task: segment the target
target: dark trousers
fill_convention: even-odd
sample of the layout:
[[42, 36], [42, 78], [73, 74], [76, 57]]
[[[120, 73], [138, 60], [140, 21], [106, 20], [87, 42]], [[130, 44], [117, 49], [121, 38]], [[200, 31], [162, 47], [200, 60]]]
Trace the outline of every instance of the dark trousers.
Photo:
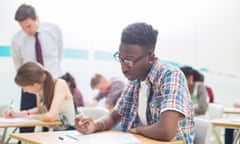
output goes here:
[[[36, 107], [36, 96], [34, 94], [26, 93], [22, 91], [21, 100], [20, 106], [20, 110], [26, 110]], [[20, 128], [20, 133], [30, 132], [34, 132], [34, 127], [28, 127], [24, 128]]]
[[233, 139], [234, 129], [232, 129], [226, 128], [225, 131], [225, 137], [224, 141], [225, 139], [225, 144], [232, 144], [233, 143]]

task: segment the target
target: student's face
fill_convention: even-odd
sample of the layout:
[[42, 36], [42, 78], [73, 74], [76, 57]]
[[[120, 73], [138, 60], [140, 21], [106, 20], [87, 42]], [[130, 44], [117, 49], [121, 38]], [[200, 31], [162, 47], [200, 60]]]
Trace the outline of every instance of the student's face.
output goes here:
[[96, 87], [96, 89], [100, 91], [102, 93], [106, 93], [108, 90], [108, 86], [106, 82], [107, 81], [102, 80]]
[[189, 87], [193, 84], [193, 77], [194, 76], [191, 75], [187, 76], [186, 80], [187, 79], [188, 88]]
[[26, 19], [22, 21], [19, 22], [20, 27], [21, 27], [24, 32], [31, 36], [35, 34], [37, 30], [38, 26], [38, 19], [34, 20], [30, 18]]
[[144, 50], [139, 45], [133, 44], [127, 44], [121, 43], [119, 49], [119, 58], [123, 60], [133, 61], [133, 65], [131, 66], [123, 62], [119, 62], [121, 63], [121, 68], [124, 75], [130, 81], [138, 79], [143, 80], [145, 79], [151, 67], [154, 60], [154, 56], [153, 52], [148, 51]]
[[39, 93], [39, 92], [41, 88], [40, 84], [36, 83], [35, 83], [32, 85], [22, 86], [22, 88], [24, 92], [36, 94]]

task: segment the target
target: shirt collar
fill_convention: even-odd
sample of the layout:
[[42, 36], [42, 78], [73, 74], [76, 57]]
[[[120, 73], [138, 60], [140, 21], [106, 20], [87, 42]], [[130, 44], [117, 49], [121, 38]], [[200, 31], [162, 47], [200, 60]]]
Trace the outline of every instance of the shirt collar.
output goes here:
[[154, 83], [154, 80], [156, 76], [159, 71], [158, 69], [160, 68], [162, 64], [159, 59], [159, 58], [156, 57], [152, 66], [148, 74], [147, 75], [146, 80], [150, 81], [150, 83]]

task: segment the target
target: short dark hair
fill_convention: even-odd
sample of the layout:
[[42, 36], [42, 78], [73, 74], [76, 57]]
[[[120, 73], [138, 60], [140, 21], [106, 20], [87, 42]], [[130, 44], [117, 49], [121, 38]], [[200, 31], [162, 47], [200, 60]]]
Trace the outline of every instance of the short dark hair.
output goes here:
[[134, 23], [129, 25], [124, 29], [123, 29], [121, 37], [121, 42], [127, 44], [137, 44], [143, 47], [147, 47], [145, 48], [151, 49], [151, 48], [155, 49], [156, 41], [157, 41], [158, 31], [154, 29], [151, 25], [141, 22], [137, 22], [139, 23]]
[[192, 75], [193, 77], [193, 68], [189, 66], [184, 66], [180, 67], [180, 68], [183, 73], [184, 73], [185, 77], [191, 76]]
[[29, 18], [33, 20], [36, 20], [37, 17], [35, 9], [33, 6], [25, 4], [21, 4], [23, 5], [20, 5], [16, 12], [15, 16], [15, 20], [19, 22], [25, 20]]
[[62, 76], [60, 78], [65, 80], [66, 82], [70, 83], [70, 88], [72, 89], [77, 87], [76, 84], [74, 77], [69, 73], [67, 72]]
[[183, 66], [181, 67], [180, 68], [183, 73], [184, 73], [185, 77], [187, 77], [191, 75], [193, 76], [194, 82], [199, 81], [203, 82], [204, 81], [204, 77], [203, 74], [202, 74], [198, 71], [190, 66]]
[[204, 82], [204, 75], [199, 72], [198, 70], [194, 69], [193, 68], [193, 73], [194, 81], [197, 81]]

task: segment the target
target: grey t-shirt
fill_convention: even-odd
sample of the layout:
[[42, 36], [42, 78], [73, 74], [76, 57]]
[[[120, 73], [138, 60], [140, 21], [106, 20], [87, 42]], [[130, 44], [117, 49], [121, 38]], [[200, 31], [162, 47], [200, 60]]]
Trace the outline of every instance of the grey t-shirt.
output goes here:
[[120, 97], [123, 90], [125, 86], [125, 83], [121, 80], [120, 79], [115, 77], [116, 78], [111, 78], [111, 82], [108, 92], [104, 93], [100, 93], [94, 98], [98, 101], [104, 98], [104, 97], [106, 98], [105, 103], [113, 106], [114, 107], [119, 97]]

